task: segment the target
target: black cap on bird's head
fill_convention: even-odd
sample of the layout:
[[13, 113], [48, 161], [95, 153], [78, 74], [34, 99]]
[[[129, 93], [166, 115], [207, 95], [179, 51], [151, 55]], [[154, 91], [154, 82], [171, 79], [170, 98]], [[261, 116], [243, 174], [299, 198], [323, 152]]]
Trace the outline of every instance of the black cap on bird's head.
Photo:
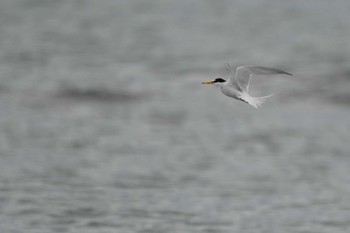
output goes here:
[[217, 78], [211, 81], [202, 82], [202, 84], [207, 84], [222, 83], [227, 81], [221, 78]]
[[217, 78], [213, 81], [216, 83], [220, 83], [225, 82], [227, 81], [221, 78]]

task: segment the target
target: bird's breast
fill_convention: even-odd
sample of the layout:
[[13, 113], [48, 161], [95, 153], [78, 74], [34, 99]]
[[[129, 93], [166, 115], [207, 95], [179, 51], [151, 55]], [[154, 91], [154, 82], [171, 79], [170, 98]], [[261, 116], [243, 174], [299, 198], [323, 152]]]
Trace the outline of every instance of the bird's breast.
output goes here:
[[229, 97], [236, 98], [237, 98], [237, 97], [239, 93], [237, 92], [239, 91], [229, 86], [225, 86], [227, 85], [221, 87], [221, 92], [225, 95]]

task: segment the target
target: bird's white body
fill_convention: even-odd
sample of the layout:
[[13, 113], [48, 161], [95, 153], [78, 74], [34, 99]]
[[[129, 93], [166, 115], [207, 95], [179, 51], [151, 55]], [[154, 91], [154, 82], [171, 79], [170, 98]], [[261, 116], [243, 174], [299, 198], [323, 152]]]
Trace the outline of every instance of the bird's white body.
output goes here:
[[226, 63], [226, 68], [231, 72], [231, 76], [227, 81], [220, 78], [212, 81], [204, 82], [202, 84], [213, 84], [219, 88], [223, 94], [229, 97], [246, 102], [247, 103], [255, 108], [259, 107], [265, 102], [266, 98], [271, 97], [272, 95], [261, 97], [254, 97], [249, 94], [249, 87], [250, 79], [252, 75], [264, 75], [279, 74], [283, 74], [292, 75], [288, 73], [281, 70], [276, 69], [272, 68], [255, 66], [240, 66], [236, 68], [236, 72], [234, 72], [230, 66]]
[[229, 82], [225, 82], [225, 83], [216, 84], [223, 94], [229, 97], [245, 102], [256, 108], [260, 107], [265, 101], [265, 99], [271, 96], [273, 96], [272, 95], [261, 97], [254, 97], [249, 94], [249, 93], [242, 90], [238, 90], [235, 86], [231, 85], [230, 84]]
[[223, 94], [229, 97], [231, 97], [237, 99], [238, 99], [237, 96], [242, 93], [236, 89], [236, 87], [231, 85], [227, 82], [223, 83], [220, 83], [216, 84]]

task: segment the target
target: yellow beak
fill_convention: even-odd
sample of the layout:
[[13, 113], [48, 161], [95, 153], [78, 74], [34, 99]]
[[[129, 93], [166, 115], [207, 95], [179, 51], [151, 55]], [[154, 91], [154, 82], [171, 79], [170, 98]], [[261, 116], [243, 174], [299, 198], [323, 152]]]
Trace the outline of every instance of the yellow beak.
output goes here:
[[213, 84], [215, 82], [213, 81], [204, 81], [206, 82], [202, 82], [202, 84]]

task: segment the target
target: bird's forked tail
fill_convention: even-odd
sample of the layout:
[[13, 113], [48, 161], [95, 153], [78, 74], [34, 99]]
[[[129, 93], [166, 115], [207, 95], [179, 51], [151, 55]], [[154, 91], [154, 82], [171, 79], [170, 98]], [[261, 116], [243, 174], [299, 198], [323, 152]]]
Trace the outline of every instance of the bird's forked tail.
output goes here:
[[266, 96], [260, 97], [256, 97], [250, 96], [247, 92], [243, 92], [239, 97], [241, 100], [247, 103], [255, 108], [259, 108], [264, 102], [265, 104], [266, 99], [274, 95], [275, 94], [273, 94]]

